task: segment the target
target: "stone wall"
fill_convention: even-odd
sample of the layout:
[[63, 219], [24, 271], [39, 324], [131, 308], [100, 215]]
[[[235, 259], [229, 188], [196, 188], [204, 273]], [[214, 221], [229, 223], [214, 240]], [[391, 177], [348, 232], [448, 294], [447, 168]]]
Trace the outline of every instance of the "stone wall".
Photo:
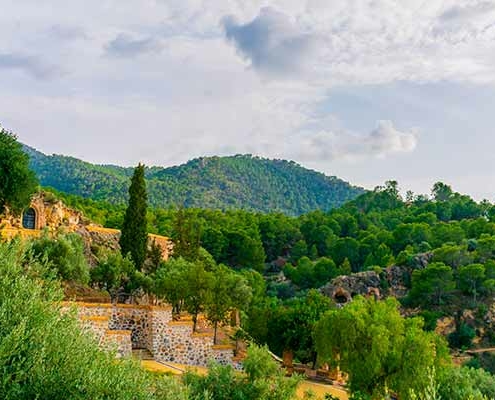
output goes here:
[[149, 348], [150, 342], [149, 315], [150, 311], [147, 306], [140, 306], [119, 305], [112, 307], [112, 312], [108, 327], [113, 330], [127, 330], [131, 332], [132, 347], [142, 349]]
[[106, 330], [106, 331], [101, 344], [105, 348], [116, 351], [118, 357], [129, 357], [132, 353], [132, 349], [131, 332], [127, 330]]
[[[115, 330], [109, 329], [109, 324], [110, 318], [106, 315], [94, 315], [95, 313], [83, 313], [79, 315], [79, 318], [82, 323], [83, 327], [89, 334], [93, 335], [96, 341], [101, 347], [116, 352], [118, 358], [131, 356], [132, 352], [132, 341], [131, 336], [132, 332], [129, 330]], [[98, 314], [106, 314], [107, 309], [100, 309]], [[67, 310], [67, 306], [62, 308]], [[93, 312], [96, 309], [92, 308]]]
[[102, 346], [108, 347], [110, 342], [117, 350], [119, 355], [126, 355], [131, 354], [132, 349], [148, 349], [152, 354], [155, 360], [161, 362], [173, 362], [187, 365], [206, 366], [211, 359], [225, 365], [229, 364], [238, 369], [242, 367], [240, 361], [234, 358], [234, 345], [213, 345], [213, 333], [193, 333], [191, 320], [173, 321], [171, 307], [144, 306], [123, 304], [79, 303], [65, 303], [63, 307], [67, 308], [72, 304], [76, 306], [78, 316], [91, 330]]

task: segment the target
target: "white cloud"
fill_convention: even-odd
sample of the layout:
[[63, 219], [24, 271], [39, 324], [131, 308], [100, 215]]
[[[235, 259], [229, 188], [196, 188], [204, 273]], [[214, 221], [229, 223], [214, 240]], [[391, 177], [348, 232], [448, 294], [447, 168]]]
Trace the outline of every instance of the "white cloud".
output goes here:
[[328, 131], [323, 130], [316, 132], [306, 132], [297, 138], [290, 146], [290, 151], [295, 159], [318, 162], [319, 161], [330, 161], [340, 159], [353, 160], [372, 157], [383, 158], [389, 155], [400, 153], [408, 153], [414, 151], [417, 145], [417, 135], [415, 131], [404, 132], [397, 130], [392, 122], [388, 120], [382, 120], [377, 122], [377, 126], [368, 135], [363, 135], [342, 131]]
[[450, 7], [443, 12], [439, 17], [440, 20], [445, 21], [457, 21], [471, 19], [482, 16], [486, 16], [486, 15], [495, 11], [495, 3], [492, 1], [471, 1], [464, 4], [456, 4]]

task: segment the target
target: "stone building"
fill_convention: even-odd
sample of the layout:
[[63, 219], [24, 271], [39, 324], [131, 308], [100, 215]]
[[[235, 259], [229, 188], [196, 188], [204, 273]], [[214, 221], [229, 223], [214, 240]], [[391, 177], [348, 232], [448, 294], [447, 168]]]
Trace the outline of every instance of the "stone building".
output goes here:
[[[105, 228], [88, 220], [81, 212], [68, 207], [61, 201], [56, 198], [52, 193], [41, 191], [34, 196], [29, 206], [23, 212], [21, 216], [15, 216], [7, 211], [4, 216], [0, 215], [0, 237], [9, 239], [16, 236], [27, 237], [35, 237], [40, 236], [43, 231], [56, 232], [60, 231], [73, 232], [81, 235], [88, 249], [90, 248], [93, 243], [101, 244], [114, 250], [119, 249], [120, 230]], [[172, 248], [172, 244], [169, 238], [159, 235], [149, 234], [149, 243], [155, 242], [162, 250], [162, 259], [167, 260]]]
[[46, 228], [51, 230], [55, 230], [62, 226], [75, 229], [76, 226], [82, 224], [83, 217], [81, 212], [69, 208], [64, 205], [62, 201], [56, 199], [51, 193], [39, 192], [33, 198], [29, 206], [23, 212], [21, 216], [15, 216], [8, 212], [5, 215], [0, 217], [0, 227], [7, 229], [15, 229], [42, 230]]

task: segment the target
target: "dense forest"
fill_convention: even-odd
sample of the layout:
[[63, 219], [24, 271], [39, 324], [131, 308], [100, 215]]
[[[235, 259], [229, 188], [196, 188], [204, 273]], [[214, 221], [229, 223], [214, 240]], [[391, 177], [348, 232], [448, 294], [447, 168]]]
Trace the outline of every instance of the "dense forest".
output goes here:
[[[395, 351], [408, 351], [401, 346], [417, 347], [418, 357], [433, 360], [432, 354], [421, 354], [421, 346], [438, 339], [433, 333], [438, 320], [445, 317], [455, 319], [455, 329], [445, 337], [452, 353], [475, 347], [492, 347], [495, 341], [489, 320], [495, 289], [495, 207], [487, 201], [477, 202], [468, 196], [454, 192], [450, 186], [440, 182], [435, 184], [430, 195], [400, 194], [397, 182], [389, 181], [339, 208], [328, 211], [315, 211], [296, 217], [275, 213], [264, 214], [238, 210], [223, 211], [202, 209], [149, 209], [148, 214], [148, 230], [173, 237], [177, 247], [173, 259], [158, 268], [152, 278], [156, 293], [164, 296], [173, 303], [183, 299], [187, 308], [188, 291], [200, 265], [206, 265], [204, 279], [219, 277], [227, 283], [229, 274], [221, 266], [228, 266], [237, 278], [236, 285], [223, 287], [227, 292], [246, 285], [252, 289], [249, 301], [241, 305], [245, 335], [257, 343], [266, 344], [278, 354], [290, 349], [298, 362], [314, 364], [332, 355], [332, 348], [349, 348], [348, 359], [341, 361], [348, 372], [359, 370], [361, 382], [349, 382], [353, 390], [369, 393], [389, 385], [388, 380], [377, 384], [387, 367], [380, 360], [396, 357]], [[467, 385], [479, 379], [485, 389], [468, 389], [475, 394], [493, 396], [495, 361], [489, 353], [470, 359], [468, 366], [482, 369], [466, 368], [444, 375], [443, 360], [434, 361], [439, 374], [435, 379], [441, 386], [442, 398], [465, 399], [464, 394], [456, 392], [455, 385]], [[333, 300], [323, 295], [325, 286], [337, 277], [372, 271], [379, 277], [383, 299], [390, 295], [388, 304], [356, 298], [349, 306], [339, 309]], [[124, 208], [58, 193], [65, 201], [103, 224], [119, 227]], [[388, 289], [387, 272], [394, 265], [402, 268], [407, 292], [397, 298]], [[411, 373], [412, 361], [402, 360], [405, 375], [397, 375], [397, 390], [407, 394], [406, 380], [414, 373], [423, 383], [429, 379], [425, 368]], [[448, 351], [441, 341], [437, 348], [439, 356]], [[387, 341], [388, 345], [373, 342], [379, 337]], [[365, 387], [372, 380], [377, 386]], [[407, 383], [413, 388], [419, 381]], [[399, 350], [387, 349], [397, 345]]]
[[[355, 187], [335, 177], [328, 177], [321, 173], [306, 169], [295, 163], [283, 160], [270, 160], [248, 155], [240, 155], [229, 157], [206, 157], [192, 160], [183, 165], [169, 168], [152, 167], [146, 169], [147, 186], [150, 204], [155, 207], [166, 208], [173, 205], [225, 210], [230, 209], [241, 209], [265, 212], [282, 212], [289, 215], [299, 215], [306, 212], [318, 209], [328, 210], [339, 206], [364, 192], [361, 188]], [[25, 146], [25, 150], [30, 157], [30, 166], [36, 173], [42, 185], [52, 187], [63, 192], [99, 200], [104, 200], [113, 204], [124, 204], [127, 199], [127, 185], [133, 169], [110, 166], [95, 165], [70, 157], [55, 155], [49, 156]]]

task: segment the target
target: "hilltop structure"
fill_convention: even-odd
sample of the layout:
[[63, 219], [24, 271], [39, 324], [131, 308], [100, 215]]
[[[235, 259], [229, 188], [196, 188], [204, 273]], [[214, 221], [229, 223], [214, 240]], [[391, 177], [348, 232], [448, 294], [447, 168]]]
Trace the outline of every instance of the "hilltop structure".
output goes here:
[[[48, 192], [40, 191], [33, 198], [30, 204], [23, 212], [21, 216], [16, 216], [7, 211], [4, 216], [0, 215], [0, 237], [8, 239], [18, 236], [23, 237], [38, 237], [46, 230], [52, 233], [60, 231], [77, 233], [83, 237], [86, 247], [90, 248], [92, 243], [103, 244], [114, 249], [118, 248], [118, 244], [120, 235], [120, 230], [105, 228], [88, 220], [81, 212], [70, 208], [52, 194]], [[162, 259], [167, 260], [171, 252], [172, 246], [171, 240], [167, 237], [151, 234], [149, 235], [150, 243], [154, 241], [162, 249]]]

